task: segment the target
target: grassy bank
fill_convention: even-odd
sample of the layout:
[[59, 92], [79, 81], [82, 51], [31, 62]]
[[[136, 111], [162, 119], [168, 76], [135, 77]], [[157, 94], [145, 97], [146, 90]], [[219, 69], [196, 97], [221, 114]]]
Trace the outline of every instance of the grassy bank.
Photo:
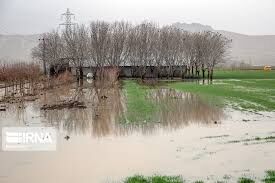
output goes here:
[[187, 92], [197, 93], [202, 95], [220, 97], [221, 99], [225, 99], [225, 103], [232, 105], [237, 108], [248, 110], [263, 111], [275, 111], [275, 79], [267, 79], [269, 80], [261, 79], [239, 79], [237, 80], [223, 79], [219, 80], [213, 82], [213, 84], [207, 85], [200, 85], [196, 83], [186, 82], [179, 82], [169, 83], [168, 86], [175, 89]]
[[148, 177], [140, 175], [136, 175], [125, 179], [124, 183], [182, 183], [184, 182], [182, 178], [179, 176], [159, 176], [161, 175], [148, 176]]
[[[184, 180], [181, 176], [163, 176], [159, 175], [149, 176], [148, 177], [140, 175], [134, 175], [136, 176], [129, 177], [124, 180], [123, 183], [205, 183], [202, 180], [194, 181], [193, 182]], [[261, 180], [261, 182], [266, 183], [275, 183], [275, 171], [273, 170], [269, 170], [264, 173], [266, 173], [265, 177]], [[240, 177], [236, 183], [254, 183], [257, 181], [253, 179], [246, 177]], [[227, 180], [216, 181], [216, 183], [220, 183], [233, 182], [227, 179], [229, 178], [223, 178]]]

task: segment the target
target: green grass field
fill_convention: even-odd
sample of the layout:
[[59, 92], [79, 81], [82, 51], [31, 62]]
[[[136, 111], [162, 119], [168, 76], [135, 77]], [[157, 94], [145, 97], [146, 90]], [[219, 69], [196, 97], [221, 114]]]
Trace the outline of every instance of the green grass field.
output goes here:
[[203, 85], [192, 82], [179, 82], [169, 83], [168, 86], [169, 87], [186, 92], [190, 92], [211, 97], [218, 97], [224, 100], [224, 104], [232, 105], [235, 108], [247, 110], [260, 111], [275, 111], [275, 78], [275, 72], [255, 71], [217, 71], [216, 75], [218, 79], [213, 81], [213, 84], [207, 84]]
[[[215, 72], [218, 79], [214, 79], [213, 84], [208, 84], [207, 80], [204, 84], [198, 84], [198, 82], [184, 82], [180, 81], [176, 82], [168, 82], [162, 81], [163, 85], [160, 87], [167, 87], [186, 92], [196, 93], [204, 98], [208, 99], [209, 102], [218, 102], [216, 105], [229, 106], [239, 110], [258, 111], [275, 111], [275, 72], [255, 71], [220, 71]], [[152, 119], [159, 106], [158, 106], [148, 98], [148, 93], [150, 90], [150, 86], [140, 85], [136, 80], [123, 80], [123, 87], [127, 100], [127, 110], [123, 122], [130, 123], [150, 122]]]
[[232, 71], [226, 70], [228, 71], [220, 70], [216, 70], [218, 71], [214, 71], [214, 79], [275, 79], [275, 71], [271, 71], [255, 70], [238, 70]]

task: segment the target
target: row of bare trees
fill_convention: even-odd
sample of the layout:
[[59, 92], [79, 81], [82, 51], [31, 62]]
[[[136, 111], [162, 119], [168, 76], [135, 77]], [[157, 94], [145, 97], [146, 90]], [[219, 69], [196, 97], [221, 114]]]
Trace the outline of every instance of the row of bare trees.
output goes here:
[[193, 33], [184, 31], [176, 27], [170, 26], [159, 27], [156, 23], [144, 22], [135, 26], [125, 21], [111, 23], [100, 21], [91, 22], [89, 26], [81, 25], [75, 26], [71, 29], [64, 30], [60, 33], [56, 31], [49, 32], [43, 35], [45, 43], [41, 43], [33, 49], [32, 54], [34, 58], [41, 60], [45, 60], [48, 67], [51, 65], [57, 70], [65, 64], [69, 62], [73, 66], [78, 69], [79, 77], [83, 78], [83, 66], [92, 66], [100, 68], [106, 66], [134, 66], [140, 69], [140, 76], [143, 77], [149, 65], [160, 69], [164, 66], [168, 67], [169, 76], [174, 74], [173, 66], [185, 66], [186, 70], [185, 77], [199, 77], [202, 72], [202, 78], [206, 77], [206, 71], [209, 78], [213, 78], [213, 70], [216, 65], [225, 61], [228, 49], [231, 41], [219, 33], [213, 32], [205, 32]]

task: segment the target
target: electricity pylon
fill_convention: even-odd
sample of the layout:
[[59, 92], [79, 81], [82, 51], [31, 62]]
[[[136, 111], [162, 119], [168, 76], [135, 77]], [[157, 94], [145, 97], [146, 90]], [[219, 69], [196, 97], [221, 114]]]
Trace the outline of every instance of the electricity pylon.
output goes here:
[[69, 8], [68, 7], [66, 12], [62, 14], [62, 19], [63, 17], [65, 18], [65, 22], [64, 22], [59, 25], [64, 26], [65, 26], [66, 31], [70, 31], [72, 30], [72, 26], [73, 26], [77, 23], [73, 23], [72, 21], [72, 17], [74, 18], [75, 15], [74, 14], [70, 12]]

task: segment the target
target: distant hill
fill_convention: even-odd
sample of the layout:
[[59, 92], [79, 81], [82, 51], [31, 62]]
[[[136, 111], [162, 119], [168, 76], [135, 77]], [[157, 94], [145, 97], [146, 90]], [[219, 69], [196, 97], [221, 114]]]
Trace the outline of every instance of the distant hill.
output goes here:
[[193, 32], [206, 31], [215, 31], [220, 33], [232, 40], [231, 51], [231, 61], [239, 61], [237, 62], [243, 61], [247, 63], [250, 63], [254, 65], [275, 65], [275, 35], [257, 36], [253, 36], [240, 34], [232, 32], [221, 30], [215, 30], [210, 26], [200, 24], [196, 23], [189, 24], [183, 23], [176, 23], [172, 25], [179, 28], [184, 30]]
[[232, 39], [232, 51], [231, 56], [233, 61], [244, 61], [247, 63], [251, 63], [254, 65], [275, 65], [275, 35], [257, 36], [252, 36], [244, 35], [226, 31], [218, 31], [222, 34], [226, 36], [231, 39]]
[[[231, 56], [230, 54], [231, 61], [235, 61], [239, 62], [242, 61], [256, 65], [275, 65], [275, 35], [257, 36], [250, 36], [222, 30], [215, 30], [210, 26], [197, 23], [188, 24], [186, 23], [174, 23], [173, 26], [180, 28], [184, 30], [193, 32], [204, 31], [217, 31], [231, 39], [232, 41]], [[31, 59], [31, 49], [38, 44], [39, 35], [0, 35], [0, 58], [19, 59], [19, 60], [30, 61]]]
[[193, 32], [208, 31], [214, 31], [214, 30], [211, 26], [207, 25], [203, 25], [198, 23], [193, 23], [189, 24], [185, 23], [181, 23], [177, 22], [177, 23], [172, 24], [172, 26], [183, 29], [183, 30]]
[[0, 35], [0, 58], [3, 58], [7, 60], [16, 60], [29, 61], [32, 59], [31, 56], [31, 49], [37, 45], [38, 43], [39, 35]]

